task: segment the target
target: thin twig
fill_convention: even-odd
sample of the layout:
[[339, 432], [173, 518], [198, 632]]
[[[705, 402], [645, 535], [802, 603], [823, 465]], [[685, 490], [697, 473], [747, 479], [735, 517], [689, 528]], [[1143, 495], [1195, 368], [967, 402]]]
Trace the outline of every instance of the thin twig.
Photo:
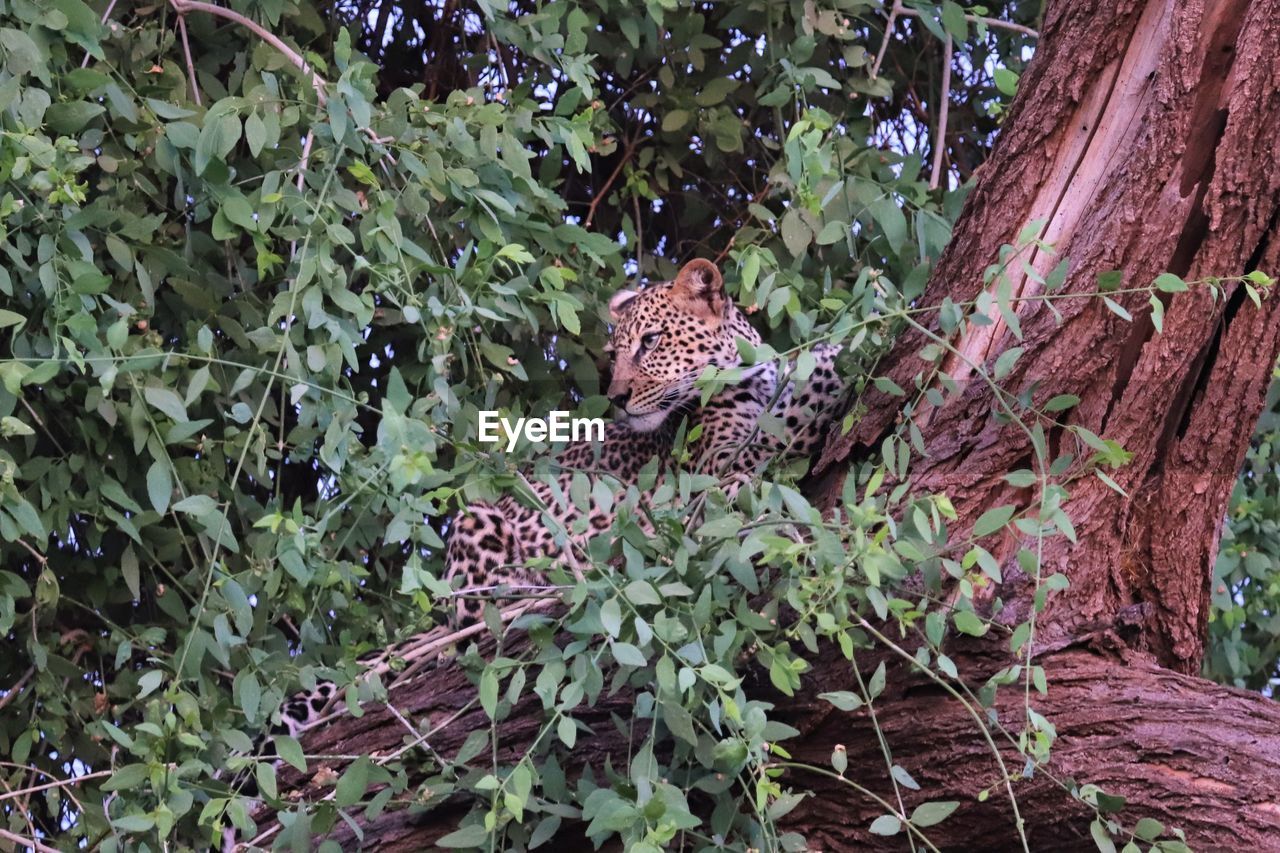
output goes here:
[[[923, 15], [919, 10], [903, 7], [901, 0], [895, 0], [886, 22], [883, 40], [874, 62], [870, 70], [870, 76], [872, 80], [876, 79], [887, 51], [898, 16], [919, 18]], [[966, 13], [964, 18], [971, 23], [980, 23], [993, 28], [1003, 29], [1022, 34], [1039, 40], [1040, 35], [1037, 30], [1020, 24], [1000, 19]]]
[[[965, 19], [972, 23], [981, 23], [993, 28], [1003, 29], [1015, 32], [1038, 39], [1040, 35], [1038, 31], [1023, 25], [1000, 19], [970, 14], [966, 14]], [[904, 8], [898, 5], [898, 14], [903, 16], [920, 18], [922, 14], [919, 10]]]
[[901, 0], [895, 0], [886, 23], [882, 43], [875, 60], [870, 70], [870, 78], [873, 80], [877, 79], [879, 71], [891, 40], [897, 17], [904, 11]]
[[413, 740], [400, 748], [384, 756], [381, 756], [374, 762], [380, 766], [396, 759], [414, 747], [421, 745], [438, 759], [442, 758], [426, 740], [434, 730], [430, 729], [425, 732], [418, 731], [389, 700], [385, 706], [396, 719], [406, 728]]
[[943, 157], [946, 147], [946, 135], [948, 120], [951, 79], [951, 69], [953, 54], [953, 39], [949, 33], [944, 42], [942, 78], [938, 117], [938, 125], [934, 140], [933, 165], [929, 185], [930, 190], [937, 189], [942, 175]]
[[298, 167], [298, 174], [296, 180], [296, 188], [302, 192], [305, 181], [305, 171], [307, 167], [314, 141], [314, 131], [309, 131], [304, 140], [302, 155]]
[[[111, 14], [116, 4], [117, 0], [110, 0], [100, 20], [100, 25], [105, 25]], [[86, 49], [81, 65], [82, 68], [87, 67], [88, 62], [91, 57], [89, 52]]]
[[632, 197], [636, 238], [635, 254], [636, 264], [636, 273], [638, 278], [643, 276], [643, 226], [641, 220], [640, 193], [634, 193]]
[[251, 19], [234, 10], [199, 0], [169, 0], [170, 4], [180, 16], [189, 11], [200, 11], [232, 21], [245, 27], [284, 55], [299, 71], [308, 76], [322, 106], [328, 102], [325, 93], [326, 80], [310, 68], [305, 58], [274, 34]]
[[[735, 219], [745, 219], [750, 213], [750, 209], [751, 205], [759, 203], [769, 191], [770, 187], [770, 182], [766, 179], [764, 186], [751, 197], [742, 211]], [[719, 265], [732, 249], [736, 243], [736, 234], [733, 234], [727, 243], [714, 258], [714, 264]], [[730, 221], [729, 225], [732, 226]]]
[[182, 42], [194, 101], [197, 106], [201, 106], [202, 102], [192, 55], [184, 15], [178, 14], [178, 25]]
[[36, 668], [32, 666], [9, 688], [4, 691], [4, 695], [0, 697], [0, 709], [2, 709], [21, 693], [27, 682], [35, 672]]
[[77, 785], [87, 780], [113, 775], [113, 770], [104, 770], [66, 779], [60, 779], [46, 783], [27, 787], [0, 795], [0, 802], [25, 794], [33, 793], [49, 789]]
[[637, 136], [626, 143], [620, 160], [614, 169], [590, 203], [587, 214], [583, 222], [583, 228], [590, 228], [598, 206], [606, 197], [625, 166], [631, 159], [637, 147], [639, 140], [639, 132]]
[[[296, 187], [300, 193], [304, 191], [305, 175], [314, 140], [314, 130], [309, 130], [304, 140], [302, 154], [297, 168]], [[297, 239], [290, 243], [290, 259], [296, 258], [297, 249]]]
[[16, 542], [27, 550], [39, 562], [41, 566], [46, 566], [48, 562], [47, 557], [42, 554], [36, 549], [24, 540], [18, 539]]
[[[28, 796], [24, 797], [21, 803], [16, 805], [16, 809], [22, 816], [26, 822], [30, 837], [35, 838], [37, 833], [29, 803], [29, 790], [24, 789]], [[14, 793], [12, 788], [4, 780], [0, 780], [0, 784], [11, 798], [21, 795]]]
[[23, 847], [27, 847], [39, 853], [58, 853], [57, 849], [47, 846], [34, 837], [30, 838], [25, 837], [1, 828], [0, 829], [0, 837]]
[[35, 421], [44, 431], [47, 436], [63, 456], [67, 456], [67, 451], [49, 429], [45, 422], [24, 397], [19, 397], [20, 402]]

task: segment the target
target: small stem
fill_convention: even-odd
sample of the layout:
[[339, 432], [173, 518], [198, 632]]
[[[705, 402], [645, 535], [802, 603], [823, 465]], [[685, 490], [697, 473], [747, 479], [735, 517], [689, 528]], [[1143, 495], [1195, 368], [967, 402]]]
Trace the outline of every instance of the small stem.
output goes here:
[[25, 837], [1, 828], [0, 829], [0, 838], [10, 841], [22, 848], [28, 848], [39, 853], [58, 853], [57, 849], [47, 846], [34, 837], [30, 838]]
[[944, 43], [941, 91], [938, 112], [938, 124], [934, 140], [933, 163], [929, 186], [930, 190], [937, 189], [941, 180], [944, 155], [946, 147], [946, 133], [948, 121], [951, 80], [951, 68], [953, 56], [953, 38], [948, 34]]
[[201, 106], [202, 102], [193, 61], [184, 15], [178, 14], [178, 26], [183, 45], [184, 53], [192, 91], [193, 100], [197, 106]]
[[283, 42], [280, 38], [251, 19], [231, 9], [198, 0], [168, 0], [180, 17], [189, 11], [200, 11], [235, 22], [245, 27], [280, 52], [297, 68], [308, 77], [322, 106], [328, 102], [324, 89], [327, 84], [323, 77], [313, 71], [303, 56]]
[[63, 456], [67, 456], [67, 451], [49, 429], [45, 422], [25, 398], [21, 396], [18, 399], [37, 424], [42, 428], [47, 436]]
[[[105, 25], [116, 5], [117, 0], [110, 0], [100, 20], [100, 25]], [[86, 49], [81, 65], [82, 68], [86, 67], [91, 57], [89, 52]]]
[[638, 134], [636, 139], [630, 140], [626, 143], [619, 162], [590, 203], [588, 212], [583, 222], [583, 228], [590, 228], [598, 206], [608, 194], [625, 166], [629, 162], [635, 151], [639, 140]]
[[886, 23], [883, 40], [874, 62], [870, 70], [870, 78], [873, 80], [877, 79], [879, 71], [891, 40], [897, 17], [905, 11], [900, 0], [895, 0]]
[[26, 794], [34, 793], [52, 788], [57, 788], [77, 785], [88, 780], [112, 775], [113, 770], [105, 770], [65, 779], [61, 779], [8, 792], [0, 796], [0, 802]]
[[1, 709], [20, 694], [28, 681], [35, 673], [35, 667], [34, 666], [27, 669], [25, 673], [9, 688], [4, 691], [4, 695], [0, 697], [0, 709]]
[[24, 548], [39, 562], [42, 567], [47, 566], [48, 561], [47, 558], [31, 545], [24, 540], [18, 539], [16, 542]]
[[[972, 23], [981, 23], [993, 28], [1005, 29], [1038, 39], [1041, 35], [1038, 31], [1029, 27], [1000, 19], [970, 14], [966, 14], [965, 19]], [[898, 15], [920, 18], [922, 13], [918, 10], [904, 8], [896, 3]]]

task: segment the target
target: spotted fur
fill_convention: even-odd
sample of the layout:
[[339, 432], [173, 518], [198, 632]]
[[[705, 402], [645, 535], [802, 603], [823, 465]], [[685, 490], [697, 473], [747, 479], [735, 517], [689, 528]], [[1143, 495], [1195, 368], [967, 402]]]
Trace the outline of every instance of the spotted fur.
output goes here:
[[[743, 313], [727, 298], [719, 270], [708, 260], [694, 260], [682, 267], [674, 281], [651, 285], [641, 291], [622, 290], [611, 299], [613, 371], [607, 393], [617, 412], [602, 442], [570, 444], [557, 459], [560, 470], [556, 489], [544, 482], [530, 483], [535, 501], [508, 495], [493, 503], [473, 503], [454, 520], [446, 550], [446, 577], [456, 592], [474, 592], [457, 598], [455, 622], [470, 624], [481, 614], [484, 602], [519, 593], [522, 586], [545, 584], [546, 579], [528, 564], [542, 557], [573, 561], [574, 549], [584, 548], [589, 538], [613, 525], [613, 507], [590, 502], [585, 530], [575, 526], [583, 513], [566, 497], [575, 471], [588, 471], [592, 477], [608, 476], [620, 490], [636, 483], [643, 467], [656, 456], [664, 466], [670, 462], [674, 428], [683, 413], [702, 430], [694, 446], [694, 470], [716, 475], [731, 495], [775, 456], [810, 456], [832, 424], [844, 387], [834, 368], [839, 347], [820, 345], [811, 350], [817, 364], [806, 382], [782, 384], [777, 364], [767, 363], [744, 368], [742, 380], [714, 394], [702, 407], [695, 381], [709, 364], [722, 369], [742, 366], [738, 338], [756, 347], [762, 340]], [[295, 733], [335, 700], [332, 685], [319, 685], [316, 691], [290, 699], [282, 713], [288, 730]], [[775, 437], [759, 426], [766, 411], [785, 424], [784, 438]], [[544, 511], [556, 521], [554, 528], [544, 523]]]

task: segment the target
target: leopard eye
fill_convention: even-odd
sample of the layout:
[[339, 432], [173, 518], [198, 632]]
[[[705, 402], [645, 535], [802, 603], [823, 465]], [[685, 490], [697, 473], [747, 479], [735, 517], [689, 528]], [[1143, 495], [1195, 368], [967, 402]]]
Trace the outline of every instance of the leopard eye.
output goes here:
[[658, 342], [662, 334], [659, 330], [642, 335], [640, 340], [641, 346], [641, 350], [646, 352], [652, 349]]

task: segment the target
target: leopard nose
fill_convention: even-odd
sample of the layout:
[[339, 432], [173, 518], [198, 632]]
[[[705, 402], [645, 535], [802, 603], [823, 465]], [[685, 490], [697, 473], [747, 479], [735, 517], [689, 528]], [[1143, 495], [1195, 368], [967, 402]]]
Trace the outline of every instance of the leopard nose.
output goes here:
[[611, 402], [619, 409], [625, 409], [626, 405], [629, 401], [631, 395], [629, 391], [625, 391], [611, 395], [610, 398]]

